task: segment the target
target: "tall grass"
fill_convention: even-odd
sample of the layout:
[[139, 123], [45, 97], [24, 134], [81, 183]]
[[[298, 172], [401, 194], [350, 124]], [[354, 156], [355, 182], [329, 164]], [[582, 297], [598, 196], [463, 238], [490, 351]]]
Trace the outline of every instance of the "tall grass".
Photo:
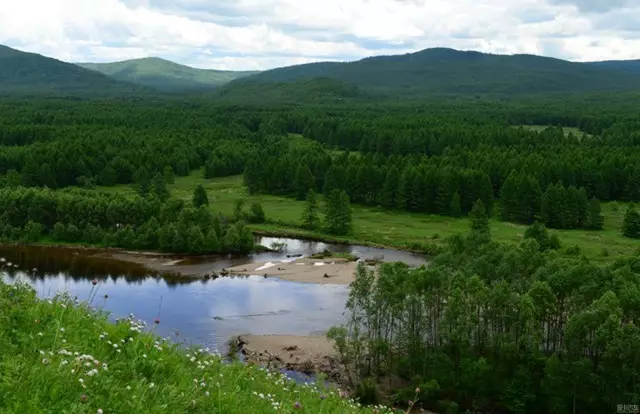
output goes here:
[[33, 289], [25, 284], [8, 285], [0, 282], [0, 412], [5, 414], [20, 413], [242, 413], [304, 412], [317, 413], [376, 413], [393, 412], [383, 407], [362, 407], [339, 392], [320, 385], [300, 385], [284, 376], [255, 366], [224, 362], [221, 356], [207, 349], [185, 348], [153, 334], [158, 320], [148, 327], [132, 315], [113, 324], [108, 321], [106, 314], [92, 308], [97, 289], [83, 303], [64, 294], [50, 299], [38, 299]]

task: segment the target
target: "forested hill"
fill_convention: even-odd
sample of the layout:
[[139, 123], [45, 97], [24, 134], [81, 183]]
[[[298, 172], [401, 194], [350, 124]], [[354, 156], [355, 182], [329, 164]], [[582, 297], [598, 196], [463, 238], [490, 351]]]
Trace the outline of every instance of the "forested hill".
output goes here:
[[597, 67], [608, 69], [616, 69], [633, 73], [640, 74], [640, 59], [636, 60], [617, 60], [594, 62], [590, 62], [587, 64]]
[[37, 54], [24, 52], [0, 45], [0, 96], [65, 96], [100, 97], [115, 96], [122, 97], [134, 95], [138, 96], [150, 93], [146, 88], [112, 79], [100, 73], [82, 68], [76, 65], [64, 62]]
[[81, 67], [99, 72], [118, 80], [135, 83], [163, 91], [174, 92], [213, 88], [224, 84], [238, 78], [258, 73], [257, 71], [228, 71], [199, 69], [175, 63], [164, 59], [152, 57], [107, 63], [76, 63]]
[[317, 77], [323, 77], [341, 81], [358, 87], [364, 91], [383, 96], [426, 97], [437, 95], [465, 95], [484, 94], [512, 96], [516, 95], [550, 93], [573, 93], [615, 91], [640, 91], [640, 74], [624, 72], [620, 70], [532, 55], [497, 55], [438, 48], [403, 55], [372, 57], [353, 62], [344, 63], [326, 62], [307, 64], [275, 69], [235, 81], [228, 85], [229, 89], [244, 87], [244, 82], [288, 82]]

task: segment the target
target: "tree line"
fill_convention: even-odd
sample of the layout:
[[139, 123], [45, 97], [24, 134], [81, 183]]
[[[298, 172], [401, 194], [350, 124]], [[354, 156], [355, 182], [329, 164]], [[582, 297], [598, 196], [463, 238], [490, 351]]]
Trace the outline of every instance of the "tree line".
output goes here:
[[254, 249], [254, 238], [244, 221], [250, 216], [241, 211], [239, 216], [229, 219], [220, 214], [214, 214], [202, 200], [202, 195], [194, 196], [194, 204], [189, 204], [171, 197], [163, 201], [154, 195], [143, 198], [138, 196], [130, 197], [91, 190], [71, 189], [56, 191], [46, 189], [18, 187], [0, 189], [0, 236], [4, 241], [23, 242], [37, 242], [46, 238], [54, 241], [68, 243], [83, 243], [131, 249], [156, 250], [178, 253], [248, 253]]

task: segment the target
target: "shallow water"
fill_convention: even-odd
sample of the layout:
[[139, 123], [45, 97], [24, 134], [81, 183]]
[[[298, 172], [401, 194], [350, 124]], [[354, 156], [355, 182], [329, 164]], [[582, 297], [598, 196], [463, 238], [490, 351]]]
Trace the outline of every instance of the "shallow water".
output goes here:
[[[150, 324], [156, 317], [161, 319], [156, 331], [163, 336], [169, 336], [178, 341], [210, 347], [225, 352], [229, 338], [241, 334], [271, 334], [306, 335], [323, 333], [332, 326], [341, 323], [349, 287], [341, 285], [321, 285], [291, 282], [257, 276], [246, 278], [223, 278], [212, 280], [199, 280], [161, 277], [141, 265], [93, 255], [95, 251], [24, 246], [12, 247], [0, 247], [0, 256], [7, 260], [2, 264], [4, 281], [24, 281], [34, 286], [40, 297], [50, 297], [59, 292], [66, 292], [83, 300], [87, 300], [93, 287], [91, 280], [98, 280], [98, 292], [92, 305], [110, 311], [113, 318], [125, 317], [131, 313]], [[220, 268], [235, 264], [270, 261], [274, 262], [296, 260], [288, 256], [301, 254], [305, 256], [327, 249], [352, 253], [362, 258], [380, 258], [404, 261], [413, 266], [426, 263], [424, 258], [405, 252], [357, 246], [345, 246], [290, 239], [265, 238], [257, 241], [269, 248], [274, 241], [287, 243], [287, 249], [281, 253], [258, 253], [246, 257], [188, 258], [189, 263]]]

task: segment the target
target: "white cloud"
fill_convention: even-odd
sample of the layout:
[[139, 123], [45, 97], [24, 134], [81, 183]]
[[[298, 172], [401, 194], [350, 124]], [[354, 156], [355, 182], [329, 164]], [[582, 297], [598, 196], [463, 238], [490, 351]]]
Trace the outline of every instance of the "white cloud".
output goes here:
[[404, 53], [430, 47], [442, 46], [498, 53], [534, 53], [578, 60], [640, 58], [639, 36], [632, 23], [640, 17], [640, 6], [628, 1], [609, 2], [569, 0], [348, 0], [238, 0], [234, 2], [205, 0], [0, 0], [0, 43], [69, 61], [111, 61], [147, 56], [157, 56], [200, 67], [227, 69], [261, 69], [320, 60], [351, 60], [372, 55]]

